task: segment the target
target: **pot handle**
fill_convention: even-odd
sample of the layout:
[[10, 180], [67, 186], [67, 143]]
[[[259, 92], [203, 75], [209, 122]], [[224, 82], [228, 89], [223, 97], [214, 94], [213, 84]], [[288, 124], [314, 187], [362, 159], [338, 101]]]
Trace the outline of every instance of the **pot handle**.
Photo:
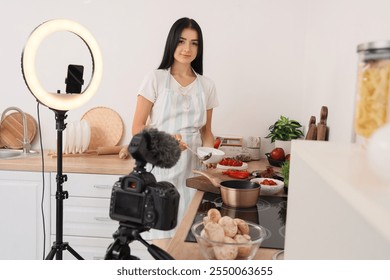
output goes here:
[[201, 175], [207, 178], [212, 184], [214, 186], [218, 188], [220, 188], [222, 180], [207, 173], [199, 170], [194, 170], [196, 169], [193, 170], [192, 169], [193, 173]]

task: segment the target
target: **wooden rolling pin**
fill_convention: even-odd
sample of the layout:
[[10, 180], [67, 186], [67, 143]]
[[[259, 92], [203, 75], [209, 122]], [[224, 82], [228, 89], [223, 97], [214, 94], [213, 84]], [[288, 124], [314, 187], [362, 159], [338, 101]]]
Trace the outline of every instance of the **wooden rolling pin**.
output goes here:
[[[113, 155], [118, 154], [120, 159], [125, 159], [129, 157], [129, 154], [127, 150], [127, 146], [108, 146], [104, 147], [99, 147], [95, 150], [87, 150], [86, 152], [82, 153], [78, 153], [72, 154], [74, 153], [68, 154], [63, 154], [63, 157], [76, 157], [92, 155]], [[52, 157], [56, 157], [58, 155], [54, 152], [49, 152], [49, 153]]]

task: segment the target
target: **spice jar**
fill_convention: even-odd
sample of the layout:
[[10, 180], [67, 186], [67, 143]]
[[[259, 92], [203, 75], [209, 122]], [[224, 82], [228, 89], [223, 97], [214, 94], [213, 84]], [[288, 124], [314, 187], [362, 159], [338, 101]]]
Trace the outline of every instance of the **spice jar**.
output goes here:
[[365, 144], [366, 142], [377, 129], [390, 122], [390, 93], [390, 41], [378, 41], [365, 43], [358, 45], [357, 50], [359, 58], [358, 73], [357, 90], [354, 125], [354, 129], [356, 136], [356, 142]]

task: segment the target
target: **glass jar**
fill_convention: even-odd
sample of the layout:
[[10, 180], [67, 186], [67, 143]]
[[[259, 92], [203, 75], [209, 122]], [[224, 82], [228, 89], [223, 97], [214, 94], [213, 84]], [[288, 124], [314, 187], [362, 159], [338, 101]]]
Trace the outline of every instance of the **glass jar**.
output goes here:
[[390, 41], [378, 41], [365, 43], [358, 45], [357, 50], [359, 58], [358, 71], [357, 91], [355, 112], [354, 125], [354, 129], [356, 136], [356, 142], [365, 144], [374, 132], [385, 124], [390, 122], [390, 93]]

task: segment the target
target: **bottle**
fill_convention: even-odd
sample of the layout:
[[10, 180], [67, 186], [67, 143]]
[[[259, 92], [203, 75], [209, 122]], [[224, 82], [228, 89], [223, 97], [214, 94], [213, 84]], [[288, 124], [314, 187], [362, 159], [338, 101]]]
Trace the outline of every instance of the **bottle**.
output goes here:
[[374, 42], [362, 43], [357, 46], [358, 60], [358, 73], [354, 122], [355, 142], [362, 144], [366, 146], [368, 140], [377, 129], [390, 122], [390, 93], [390, 41], [378, 41]]

